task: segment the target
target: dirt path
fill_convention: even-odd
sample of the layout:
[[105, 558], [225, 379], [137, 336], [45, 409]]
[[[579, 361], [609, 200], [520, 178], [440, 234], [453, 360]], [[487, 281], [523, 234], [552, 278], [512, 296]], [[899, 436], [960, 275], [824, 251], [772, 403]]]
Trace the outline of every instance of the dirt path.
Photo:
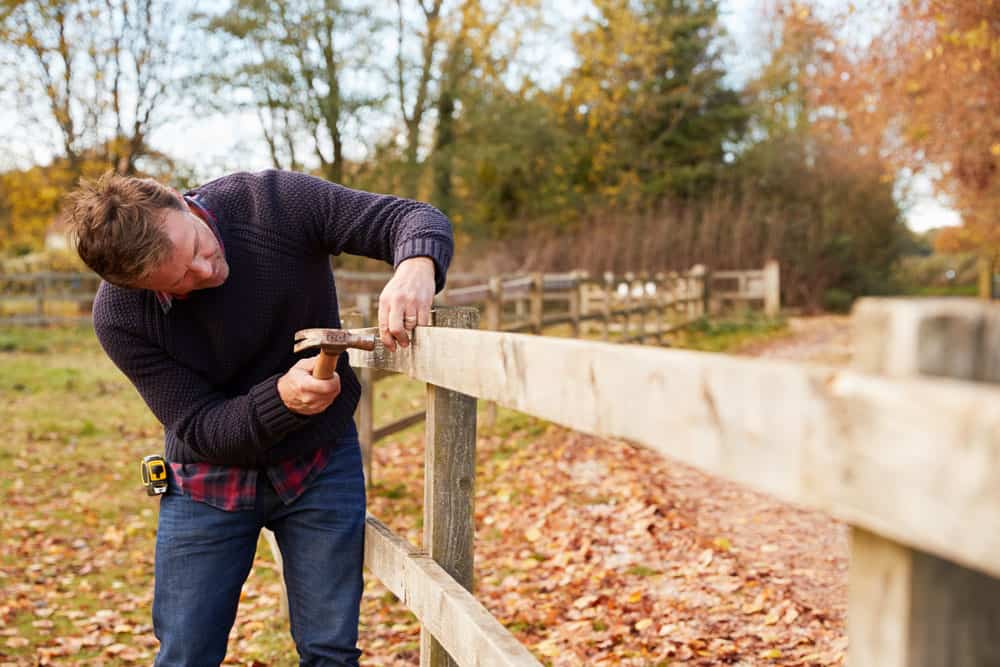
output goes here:
[[841, 366], [849, 364], [851, 359], [851, 341], [850, 320], [849, 316], [826, 315], [814, 317], [789, 319], [789, 335], [770, 341], [747, 346], [738, 352], [742, 355]]

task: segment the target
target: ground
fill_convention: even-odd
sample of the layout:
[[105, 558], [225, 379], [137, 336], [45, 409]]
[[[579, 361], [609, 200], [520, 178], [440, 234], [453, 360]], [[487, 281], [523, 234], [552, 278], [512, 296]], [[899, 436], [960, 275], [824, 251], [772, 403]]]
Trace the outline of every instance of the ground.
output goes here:
[[[547, 665], [817, 665], [844, 664], [847, 551], [845, 527], [824, 516], [784, 505], [626, 443], [587, 437], [502, 409], [495, 425], [480, 429], [476, 500], [476, 597]], [[28, 332], [0, 337], [0, 418], [6, 433], [0, 451], [0, 627], [0, 664], [149, 664], [155, 647], [148, 620], [156, 501], [141, 494], [135, 478], [138, 458], [157, 449], [160, 431], [135, 394], [84, 333]], [[262, 546], [244, 593], [227, 663], [264, 667], [297, 665], [285, 620], [277, 613], [280, 588], [268, 550]], [[376, 447], [370, 511], [416, 544], [421, 540], [422, 444], [418, 427]], [[738, 340], [727, 330], [739, 353], [833, 364], [849, 360], [849, 331], [844, 318], [791, 319], [787, 328], [753, 325], [762, 335]], [[418, 665], [418, 628], [412, 616], [378, 582], [369, 582], [362, 609], [361, 644], [366, 665]], [[419, 406], [419, 389], [395, 378], [378, 385], [376, 404], [382, 420]]]

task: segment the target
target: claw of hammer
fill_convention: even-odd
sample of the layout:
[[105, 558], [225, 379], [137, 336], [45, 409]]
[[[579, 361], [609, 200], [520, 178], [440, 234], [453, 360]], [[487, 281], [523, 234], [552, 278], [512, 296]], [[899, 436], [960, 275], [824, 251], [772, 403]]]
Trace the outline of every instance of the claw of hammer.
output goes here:
[[313, 372], [313, 376], [319, 379], [329, 379], [333, 375], [339, 355], [349, 348], [355, 348], [370, 351], [374, 350], [376, 342], [376, 334], [361, 334], [346, 330], [327, 328], [314, 328], [296, 331], [295, 338], [294, 352], [319, 349], [320, 355]]

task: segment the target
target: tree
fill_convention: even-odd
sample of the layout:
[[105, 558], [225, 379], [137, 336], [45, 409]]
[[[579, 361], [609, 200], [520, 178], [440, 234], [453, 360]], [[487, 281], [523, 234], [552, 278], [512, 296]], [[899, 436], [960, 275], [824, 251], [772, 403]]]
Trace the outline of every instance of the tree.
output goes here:
[[520, 90], [511, 90], [499, 83], [470, 78], [462, 88], [463, 113], [455, 121], [455, 146], [462, 149], [450, 152], [447, 174], [453, 186], [450, 199], [453, 217], [457, 216], [465, 230], [479, 238], [507, 239], [526, 236], [547, 227], [566, 228], [581, 212], [573, 200], [580, 180], [565, 167], [573, 161], [574, 139], [562, 126], [542, 92], [527, 85]]
[[47, 165], [38, 165], [22, 170], [11, 170], [0, 174], [0, 253], [19, 255], [39, 249], [43, 246], [46, 231], [60, 213], [65, 193], [72, 189], [80, 176], [95, 178], [108, 169], [104, 154], [96, 156], [83, 152], [74, 164], [67, 158], [57, 158]]
[[807, 4], [793, 0], [777, 4], [768, 18], [772, 48], [758, 77], [746, 86], [746, 102], [753, 114], [752, 129], [741, 146], [729, 186], [745, 200], [755, 201], [753, 242], [766, 244], [765, 255], [781, 260], [787, 299], [814, 309], [827, 305], [845, 307], [855, 295], [889, 292], [893, 267], [910, 238], [893, 195], [892, 165], [856, 134], [839, 96], [829, 94], [830, 88], [842, 85], [845, 66], [841, 43], [832, 27], [818, 18]]
[[581, 63], [564, 79], [559, 96], [562, 116], [587, 140], [584, 154], [578, 156], [590, 176], [590, 189], [601, 196], [633, 203], [666, 195], [694, 196], [709, 185], [724, 156], [724, 142], [737, 139], [747, 117], [735, 92], [724, 85], [717, 44], [722, 32], [716, 3], [679, 0], [596, 0], [597, 17], [572, 37]]
[[417, 196], [420, 164], [418, 159], [422, 138], [423, 119], [431, 107], [431, 88], [438, 59], [439, 46], [442, 40], [442, 18], [441, 13], [443, 0], [417, 0], [424, 25], [415, 28], [420, 43], [419, 58], [415, 63], [408, 58], [404, 44], [409, 28], [405, 19], [404, 0], [396, 0], [397, 12], [397, 45], [395, 79], [398, 106], [405, 128], [405, 137], [403, 193], [412, 197]]
[[235, 0], [225, 12], [207, 19], [206, 27], [212, 33], [226, 38], [212, 74], [207, 79], [217, 91], [226, 92], [224, 104], [253, 108], [257, 111], [274, 166], [298, 169], [302, 164], [301, 152], [311, 152], [318, 162], [324, 178], [339, 182], [344, 179], [344, 159], [345, 125], [362, 110], [380, 103], [384, 95], [344, 84], [352, 78], [363, 81], [370, 72], [378, 33], [382, 26], [367, 8], [351, 8], [339, 0]]
[[[121, 174], [133, 174], [138, 170], [137, 161], [146, 156], [162, 157], [149, 144], [150, 131], [164, 121], [177, 77], [174, 68], [179, 49], [179, 27], [184, 19], [174, 3], [161, 0], [24, 0], [4, 2], [0, 14], [0, 47], [14, 67], [4, 68], [12, 75], [6, 83], [20, 114], [30, 125], [53, 126], [60, 141], [52, 148], [68, 160], [70, 168], [78, 170], [85, 153], [90, 153]], [[33, 130], [33, 137], [45, 135]]]
[[939, 189], [961, 213], [964, 230], [943, 235], [941, 248], [975, 250], [995, 269], [1000, 252], [1000, 113], [1000, 4], [975, 0], [901, 0], [894, 15], [860, 60], [846, 61], [844, 70], [853, 76], [830, 90], [848, 110], [855, 135], [889, 156], [897, 167], [934, 175]]
[[[452, 206], [453, 173], [452, 163], [458, 138], [456, 126], [462, 105], [463, 88], [472, 74], [489, 87], [503, 76], [508, 65], [516, 56], [519, 45], [521, 25], [538, 6], [538, 0], [517, 0], [494, 4], [473, 0], [458, 0], [450, 4], [439, 0], [417, 0], [419, 21], [406, 23], [403, 0], [397, 0], [398, 44], [395, 73], [397, 100], [405, 128], [404, 191], [412, 195], [418, 190], [417, 183], [424, 166], [430, 165], [432, 181], [429, 199], [447, 212]], [[435, 121], [432, 144], [425, 147], [423, 120], [431, 115]], [[406, 35], [415, 33], [420, 46], [418, 55], [405, 47]], [[424, 164], [419, 159], [421, 146], [430, 157]]]

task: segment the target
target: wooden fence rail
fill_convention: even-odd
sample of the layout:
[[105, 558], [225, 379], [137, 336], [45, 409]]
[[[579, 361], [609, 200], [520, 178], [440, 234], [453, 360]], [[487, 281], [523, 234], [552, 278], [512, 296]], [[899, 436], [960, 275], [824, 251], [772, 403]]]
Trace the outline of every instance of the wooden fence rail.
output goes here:
[[[614, 337], [619, 342], [664, 342], [664, 337], [697, 321], [706, 314], [706, 270], [699, 266], [684, 274], [606, 274], [596, 281], [583, 272], [490, 278], [487, 283], [470, 285], [445, 291], [436, 299], [439, 305], [478, 306], [483, 314], [480, 325], [487, 330], [541, 333], [553, 327], [570, 325], [570, 335], [578, 337], [585, 333], [586, 323], [600, 321], [604, 339]], [[417, 424], [425, 418], [425, 410], [406, 415], [377, 429], [373, 425], [374, 383], [388, 375], [359, 368], [362, 391], [357, 418], [367, 480], [372, 483], [372, 448], [377, 441]], [[375, 325], [377, 294], [388, 274], [352, 274], [351, 279], [359, 281], [369, 276], [372, 293], [356, 294], [354, 308], [345, 312], [345, 320], [354, 319], [361, 327]], [[495, 418], [495, 405], [489, 405], [485, 417], [489, 423]]]
[[0, 325], [44, 325], [73, 323], [90, 320], [91, 306], [100, 281], [96, 274], [80, 272], [42, 272], [21, 274], [0, 274]]
[[[425, 525], [447, 525], [448, 538], [424, 535], [435, 562], [467, 564], [473, 490], [469, 461], [456, 461], [474, 453], [475, 398], [483, 399], [590, 434], [622, 438], [793, 503], [820, 509], [849, 523], [855, 530], [850, 578], [850, 656], [854, 666], [905, 667], [1000, 665], [1000, 613], [1000, 389], [984, 383], [1000, 380], [1000, 308], [968, 302], [913, 303], [875, 300], [860, 303], [855, 316], [860, 337], [858, 370], [843, 370], [693, 352], [441, 327], [418, 327], [411, 347], [394, 353], [349, 351], [354, 366], [402, 373], [428, 384], [430, 392], [451, 392], [446, 399], [429, 401]], [[367, 557], [372, 571], [398, 594], [459, 665], [536, 665], [530, 656], [505, 652], [512, 639], [455, 587], [465, 576], [444, 583], [427, 574], [400, 576], [420, 570], [420, 557], [370, 518]], [[445, 597], [461, 598], [467, 624], [459, 625]], [[471, 636], [482, 638], [471, 656], [463, 641]], [[914, 374], [956, 376], [962, 380], [918, 377]], [[473, 635], [467, 623], [482, 624]]]
[[[505, 277], [496, 279], [465, 273], [449, 274], [450, 287], [437, 300], [442, 305], [480, 305], [491, 318], [490, 303], [501, 303], [494, 319], [502, 324], [486, 323], [490, 329], [539, 332], [546, 327], [570, 324], [575, 335], [590, 322], [602, 321], [604, 337], [626, 342], [659, 339], [679, 325], [662, 320], [669, 313], [706, 313], [708, 294], [717, 291], [710, 304], [714, 313], [725, 303], [762, 303], [766, 314], [776, 315], [781, 304], [777, 262], [771, 262], [760, 271], [733, 271], [710, 273], [700, 266], [684, 274], [605, 274], [596, 279], [583, 272]], [[18, 274], [0, 274], [0, 324], [46, 325], [89, 320], [91, 304], [101, 279], [90, 272], [39, 272]], [[379, 293], [392, 274], [337, 271], [336, 276], [342, 303], [348, 303], [359, 295]]]

